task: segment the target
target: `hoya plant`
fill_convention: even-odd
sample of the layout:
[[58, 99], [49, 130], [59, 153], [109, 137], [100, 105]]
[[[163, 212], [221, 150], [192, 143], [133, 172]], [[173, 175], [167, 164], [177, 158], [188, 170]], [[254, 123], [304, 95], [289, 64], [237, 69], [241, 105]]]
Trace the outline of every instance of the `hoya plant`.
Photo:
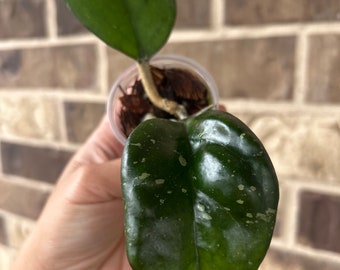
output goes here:
[[[83, 24], [109, 46], [136, 60], [143, 90], [149, 102], [159, 109], [173, 116], [172, 120], [157, 118], [141, 121], [128, 137], [124, 147], [121, 169], [122, 190], [125, 209], [125, 227], [127, 254], [132, 268], [136, 270], [145, 269], [191, 269], [195, 270], [232, 269], [258, 269], [269, 247], [275, 223], [279, 194], [277, 177], [270, 159], [262, 143], [248, 127], [232, 114], [207, 107], [198, 113], [190, 114], [185, 105], [160, 93], [160, 87], [149, 60], [165, 45], [174, 25], [176, 14], [176, 0], [65, 0], [68, 6]], [[183, 91], [195, 92], [190, 85]], [[186, 78], [190, 73], [184, 73]]]

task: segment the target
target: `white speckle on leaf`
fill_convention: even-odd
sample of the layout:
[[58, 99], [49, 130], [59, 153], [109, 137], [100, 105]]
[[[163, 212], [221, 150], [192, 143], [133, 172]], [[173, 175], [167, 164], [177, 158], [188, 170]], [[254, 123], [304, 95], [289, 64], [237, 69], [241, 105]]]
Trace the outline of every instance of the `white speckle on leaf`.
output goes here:
[[161, 199], [159, 200], [161, 205], [164, 204], [165, 200], [163, 199]]
[[240, 134], [240, 138], [243, 139], [246, 135], [247, 134], [244, 133]]
[[180, 154], [178, 161], [179, 159], [179, 161], [182, 166], [186, 166], [187, 164], [187, 162], [185, 158], [181, 155]]
[[263, 221], [268, 222], [270, 221], [270, 217], [269, 217], [266, 215], [262, 213], [257, 213], [256, 216], [256, 218], [263, 220]]
[[173, 191], [172, 190], [168, 190], [167, 193], [167, 194], [171, 194]]
[[211, 220], [212, 218], [210, 215], [205, 212], [203, 213], [202, 214], [202, 218], [206, 220]]
[[231, 209], [227, 207], [225, 207], [224, 208], [226, 211], [230, 211]]
[[180, 190], [184, 193], [187, 193], [187, 189], [183, 188]]
[[239, 186], [238, 184], [238, 188], [240, 191], [244, 190], [244, 185], [240, 184]]
[[146, 158], [143, 158], [141, 162], [144, 163], [146, 160]]
[[256, 191], [256, 187], [252, 186], [250, 186], [250, 190], [254, 192]]
[[240, 199], [236, 201], [238, 204], [243, 204], [244, 202], [244, 201]]
[[252, 155], [255, 157], [264, 155], [263, 154], [263, 151], [259, 151], [258, 153]]
[[139, 147], [141, 147], [141, 143], [131, 143], [131, 145]]
[[165, 180], [166, 179], [156, 179], [155, 182], [158, 186], [159, 185], [164, 184]]
[[154, 139], [150, 139], [150, 140], [154, 145], [156, 142], [156, 140]]
[[143, 173], [139, 176], [139, 178], [140, 180], [144, 180], [150, 176], [150, 174], [145, 172]]
[[246, 213], [246, 216], [249, 218], [253, 218], [253, 214], [249, 213]]
[[204, 210], [205, 212], [205, 208], [204, 205], [203, 205], [199, 203], [198, 202], [197, 207], [198, 210], [203, 212]]
[[276, 210], [271, 208], [269, 208], [266, 210], [266, 214], [268, 215], [271, 214], [275, 214], [276, 212]]

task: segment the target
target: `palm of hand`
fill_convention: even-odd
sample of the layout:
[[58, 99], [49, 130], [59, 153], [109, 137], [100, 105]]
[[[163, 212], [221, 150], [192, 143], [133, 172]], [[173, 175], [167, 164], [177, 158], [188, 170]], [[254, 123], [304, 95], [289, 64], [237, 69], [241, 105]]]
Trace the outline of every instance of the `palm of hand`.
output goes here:
[[[102, 177], [89, 169], [78, 168], [74, 173], [83, 176], [75, 176], [76, 181], [72, 185], [68, 185], [68, 189], [63, 188], [63, 177], [44, 212], [43, 217], [40, 222], [42, 241], [50, 244], [45, 247], [42, 255], [48, 266], [53, 266], [57, 269], [108, 269], [131, 270], [126, 256], [123, 217], [123, 203], [120, 197], [104, 198], [99, 198], [99, 196], [104, 189], [91, 184], [95, 183], [95, 179]], [[119, 167], [119, 159], [104, 165], [98, 165], [100, 171], [103, 171], [103, 167], [114, 166]], [[62, 211], [55, 211], [57, 205]]]
[[126, 254], [125, 248], [123, 206], [120, 183], [120, 159], [122, 147], [112, 135], [107, 119], [105, 119], [84, 145], [75, 155], [69, 163], [59, 180], [55, 189], [51, 195], [35, 228], [18, 257], [13, 269], [26, 269], [43, 270], [47, 269], [52, 270], [66, 269], [71, 270], [131, 270]]
[[[108, 123], [105, 119], [101, 125], [89, 139], [82, 149], [80, 149], [73, 159], [74, 163], [66, 169], [58, 184], [55, 194], [61, 193], [57, 197], [64, 201], [66, 211], [60, 214], [62, 219], [68, 220], [70, 226], [63, 231], [65, 239], [70, 239], [64, 242], [64, 251], [63, 258], [68, 257], [68, 259], [74, 263], [75, 269], [112, 269], [131, 270], [126, 255], [124, 232], [124, 221], [123, 204], [121, 196], [120, 177], [120, 159], [113, 159], [121, 156], [122, 148], [112, 135]], [[74, 175], [72, 184], [69, 183], [70, 179], [70, 175]]]

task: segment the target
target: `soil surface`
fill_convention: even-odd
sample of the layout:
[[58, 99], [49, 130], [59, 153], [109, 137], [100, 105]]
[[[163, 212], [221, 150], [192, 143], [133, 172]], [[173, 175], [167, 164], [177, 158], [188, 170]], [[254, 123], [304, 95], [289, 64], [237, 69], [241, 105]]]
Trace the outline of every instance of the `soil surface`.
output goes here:
[[[188, 115], [191, 115], [199, 111], [210, 104], [207, 87], [201, 80], [187, 70], [175, 68], [163, 69], [151, 66], [151, 71], [154, 81], [160, 95], [164, 98], [175, 101], [186, 108]], [[126, 90], [122, 89], [123, 95], [120, 99], [122, 104], [122, 109], [120, 115], [121, 125], [126, 136], [128, 136], [132, 131], [146, 116], [151, 115], [158, 118], [174, 119], [174, 116], [154, 106], [150, 101], [145, 93], [144, 88], [140, 79], [137, 79], [132, 86], [131, 89]]]

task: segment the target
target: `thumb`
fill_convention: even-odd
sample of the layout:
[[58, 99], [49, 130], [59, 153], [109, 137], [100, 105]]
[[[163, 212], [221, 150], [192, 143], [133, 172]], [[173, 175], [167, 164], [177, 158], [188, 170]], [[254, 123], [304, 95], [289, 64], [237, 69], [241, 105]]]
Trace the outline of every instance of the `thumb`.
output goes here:
[[116, 199], [121, 199], [122, 195], [121, 190], [121, 184], [120, 173], [121, 159], [116, 159], [98, 164], [88, 164], [75, 166], [73, 170], [67, 170], [60, 180], [56, 188], [56, 194], [58, 190], [66, 197], [67, 201], [77, 204], [88, 204], [101, 203], [115, 200]]

